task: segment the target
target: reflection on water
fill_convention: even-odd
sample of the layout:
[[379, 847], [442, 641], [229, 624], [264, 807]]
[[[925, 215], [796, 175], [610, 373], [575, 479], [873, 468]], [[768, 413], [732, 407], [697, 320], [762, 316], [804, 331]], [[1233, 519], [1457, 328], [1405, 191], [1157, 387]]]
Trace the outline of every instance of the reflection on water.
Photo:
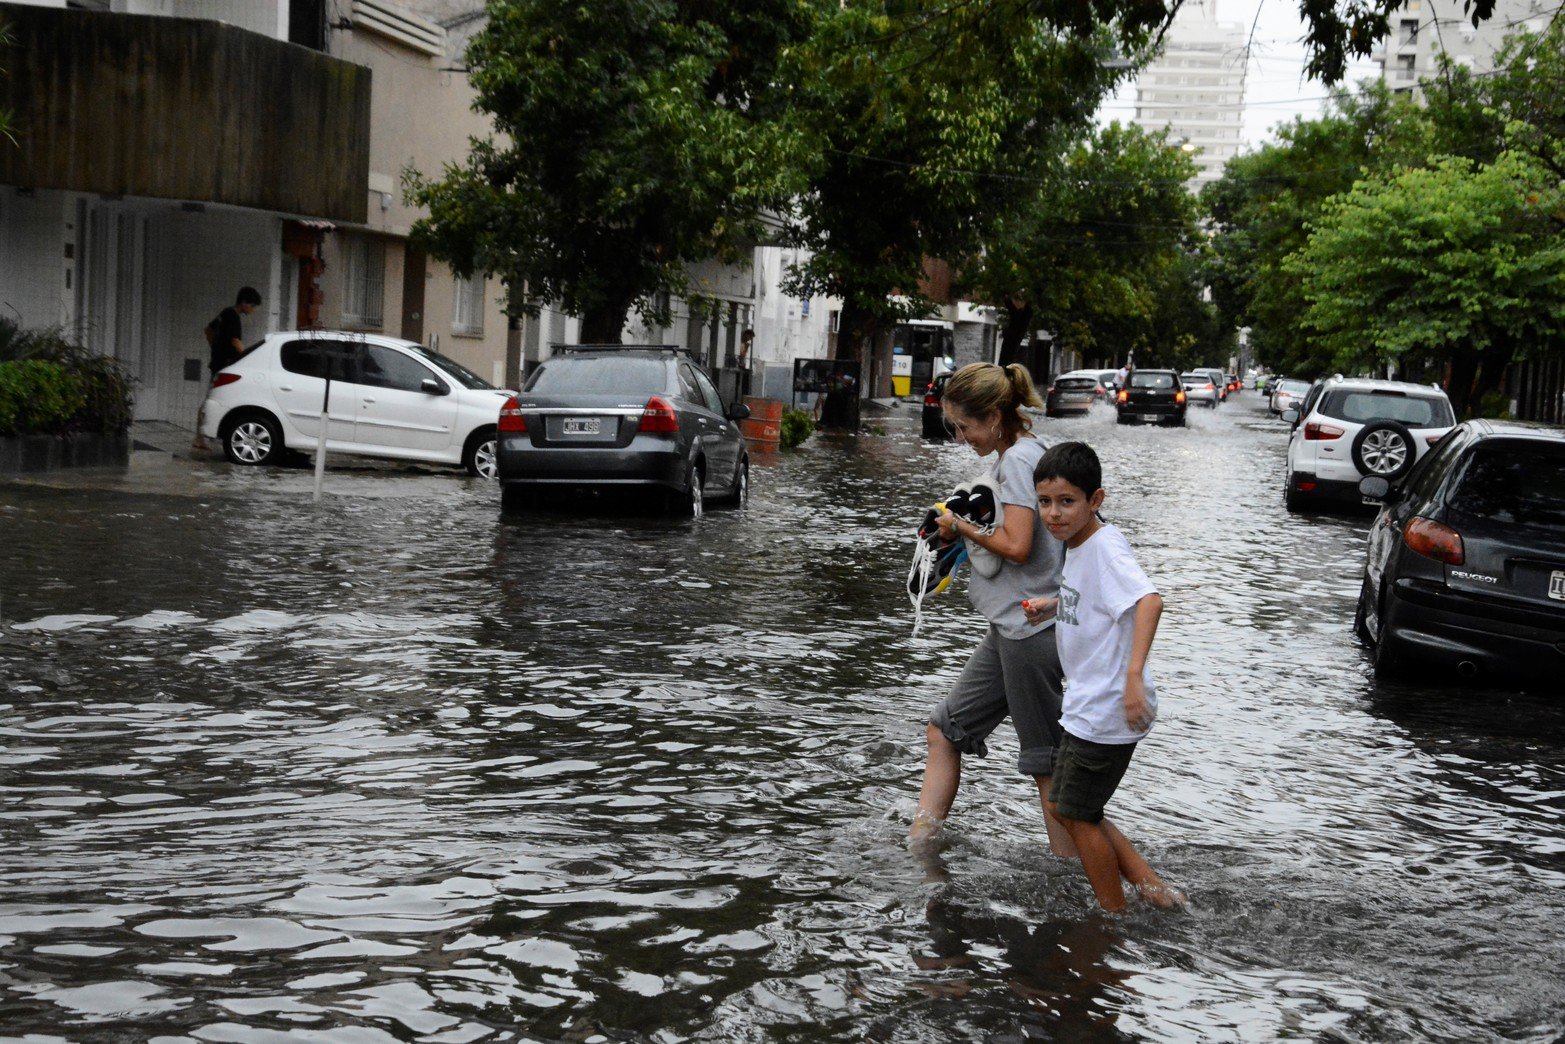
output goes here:
[[1125, 529], [1169, 602], [1154, 653], [1165, 716], [1128, 776], [1117, 817], [1192, 906], [1180, 915], [1099, 916], [1079, 868], [1046, 855], [1029, 782], [1012, 775], [1014, 735], [1002, 728], [987, 762], [973, 762], [941, 852], [920, 863], [901, 844], [921, 769], [924, 715], [982, 632], [960, 593], [930, 599], [916, 640], [903, 588], [911, 531], [926, 504], [974, 468], [967, 449], [920, 442], [914, 416], [892, 418], [881, 435], [830, 436], [755, 467], [751, 504], [694, 522], [558, 508], [500, 519], [493, 488], [443, 475], [367, 475], [315, 511], [269, 473], [217, 471], [201, 499], [0, 487], [0, 1028], [71, 1039], [271, 1040], [288, 1033], [357, 1040], [602, 1039], [1165, 1040], [1556, 1038], [1565, 1028], [1560, 919], [1565, 913], [1565, 709], [1541, 696], [1376, 689], [1348, 629], [1366, 520], [1289, 518], [1279, 504], [1281, 428], [1241, 401], [1173, 431], [1116, 427], [1106, 415], [1045, 424], [1049, 438], [1085, 437], [1100, 448], [1110, 477], [1106, 515]]

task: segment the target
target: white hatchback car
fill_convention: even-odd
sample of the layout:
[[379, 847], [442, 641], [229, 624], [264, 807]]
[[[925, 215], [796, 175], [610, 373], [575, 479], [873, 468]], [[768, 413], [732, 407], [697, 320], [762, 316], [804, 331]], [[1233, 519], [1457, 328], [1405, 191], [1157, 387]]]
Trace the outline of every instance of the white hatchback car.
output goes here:
[[284, 331], [272, 333], [214, 376], [202, 412], [202, 436], [220, 441], [227, 460], [241, 465], [275, 464], [286, 450], [311, 451], [317, 444], [329, 374], [331, 379], [326, 445], [329, 452], [465, 466], [471, 475], [492, 479], [497, 475], [495, 449], [499, 409], [512, 392], [496, 388], [457, 363], [414, 342], [385, 336], [333, 331]]
[[[1424, 453], [1455, 425], [1454, 413], [1445, 393], [1438, 387], [1385, 380], [1332, 377], [1313, 399], [1308, 415], [1298, 419], [1288, 444], [1285, 501], [1288, 511], [1301, 511], [1315, 501], [1330, 500], [1354, 504], [1364, 502], [1357, 485], [1363, 476], [1379, 476], [1393, 483], [1404, 476]], [[1291, 407], [1283, 413], [1284, 420], [1295, 420], [1299, 407]]]

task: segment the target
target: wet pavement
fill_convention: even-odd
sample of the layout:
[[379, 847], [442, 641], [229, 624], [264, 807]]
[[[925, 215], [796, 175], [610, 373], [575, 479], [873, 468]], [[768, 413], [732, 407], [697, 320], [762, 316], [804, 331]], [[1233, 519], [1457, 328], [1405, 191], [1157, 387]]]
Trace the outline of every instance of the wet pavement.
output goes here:
[[1116, 800], [1116, 820], [1191, 901], [1185, 912], [1100, 916], [1078, 866], [1046, 855], [1030, 782], [1014, 775], [1015, 736], [1003, 725], [985, 762], [972, 761], [939, 857], [915, 860], [902, 843], [922, 770], [923, 719], [984, 629], [959, 591], [931, 599], [917, 639], [903, 587], [914, 526], [927, 502], [976, 469], [966, 448], [922, 443], [913, 409], [875, 421], [875, 434], [823, 437], [754, 467], [750, 504], [689, 522], [553, 504], [502, 519], [495, 487], [436, 469], [335, 465], [315, 506], [310, 470], [250, 470], [141, 452], [129, 473], [61, 476], [0, 487], [0, 1033], [40, 1040], [1405, 1040], [1556, 1040], [1565, 1030], [1565, 711], [1555, 694], [1377, 687], [1349, 630], [1368, 518], [1288, 517], [1279, 500], [1284, 433], [1249, 394], [1177, 431], [1116, 427], [1108, 414], [1043, 424], [1047, 439], [1087, 438], [1105, 458], [1109, 518], [1124, 529], [1168, 602], [1153, 654], [1163, 714]]

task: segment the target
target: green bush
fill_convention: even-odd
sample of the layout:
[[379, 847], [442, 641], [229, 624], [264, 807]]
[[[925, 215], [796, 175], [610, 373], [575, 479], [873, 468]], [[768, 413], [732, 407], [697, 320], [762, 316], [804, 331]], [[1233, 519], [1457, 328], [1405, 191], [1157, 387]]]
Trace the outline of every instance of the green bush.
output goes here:
[[815, 427], [812, 416], [809, 412], [798, 408], [787, 408], [782, 415], [780, 435], [780, 446], [784, 449], [792, 449], [803, 443], [813, 432]]
[[[34, 374], [25, 380], [45, 380], [58, 391], [61, 401], [73, 404], [68, 414], [45, 423], [37, 419], [50, 411], [44, 407], [31, 408], [10, 414], [15, 419], [7, 423], [4, 407], [0, 407], [0, 433], [81, 431], [112, 434], [128, 429], [132, 418], [131, 378], [117, 361], [98, 354], [66, 337], [60, 329], [28, 330], [10, 318], [0, 316], [0, 367], [26, 363], [50, 363], [64, 376], [51, 382]], [[33, 418], [29, 427], [22, 427], [22, 416]], [[25, 379], [12, 374], [12, 383]]]
[[34, 359], [0, 363], [0, 435], [47, 433], [68, 430], [72, 419], [85, 408], [87, 398], [83, 379], [58, 363]]

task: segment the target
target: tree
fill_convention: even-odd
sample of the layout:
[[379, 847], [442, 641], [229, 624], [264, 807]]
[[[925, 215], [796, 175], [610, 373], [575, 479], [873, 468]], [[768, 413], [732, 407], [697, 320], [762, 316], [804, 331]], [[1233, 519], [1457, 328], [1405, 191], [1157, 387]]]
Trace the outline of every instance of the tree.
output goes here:
[[1343, 368], [1383, 363], [1449, 365], [1448, 392], [1459, 415], [1468, 415], [1487, 392], [1497, 388], [1513, 358], [1531, 354], [1565, 333], [1565, 195], [1559, 177], [1537, 158], [1508, 151], [1488, 166], [1453, 158], [1366, 181], [1327, 205], [1303, 249], [1286, 260], [1283, 270], [1298, 280], [1307, 306], [1303, 320]]
[[618, 343], [632, 305], [660, 324], [669, 320], [658, 304], [659, 291], [684, 292], [688, 264], [710, 257], [738, 257], [754, 240], [763, 211], [784, 206], [803, 188], [797, 174], [798, 131], [774, 85], [779, 54], [807, 31], [807, 6], [787, 0], [721, 4], [697, 0], [490, 0], [487, 23], [468, 48], [477, 108], [493, 117], [498, 138], [473, 142], [466, 163], [447, 166], [438, 181], [408, 172], [409, 197], [431, 213], [413, 226], [413, 239], [465, 275], [477, 270], [501, 275], [512, 287], [583, 317], [583, 340]]
[[[1022, 342], [1033, 329], [1046, 328], [1068, 349], [1122, 359], [1125, 352], [1138, 352], [1141, 362], [1152, 361], [1145, 353], [1157, 345], [1161, 356], [1179, 332], [1204, 341], [1207, 328], [1171, 330], [1159, 323], [1160, 313], [1172, 296], [1199, 306], [1200, 287], [1190, 261], [1199, 240], [1196, 203], [1185, 186], [1197, 169], [1189, 155], [1168, 145], [1165, 137], [1115, 123], [1082, 136], [1056, 159], [1023, 206], [1000, 218], [982, 254], [962, 264], [963, 285], [975, 298], [997, 302], [1004, 313], [1001, 362], [1018, 359]], [[1194, 319], [1200, 307], [1183, 311], [1185, 319]]]

